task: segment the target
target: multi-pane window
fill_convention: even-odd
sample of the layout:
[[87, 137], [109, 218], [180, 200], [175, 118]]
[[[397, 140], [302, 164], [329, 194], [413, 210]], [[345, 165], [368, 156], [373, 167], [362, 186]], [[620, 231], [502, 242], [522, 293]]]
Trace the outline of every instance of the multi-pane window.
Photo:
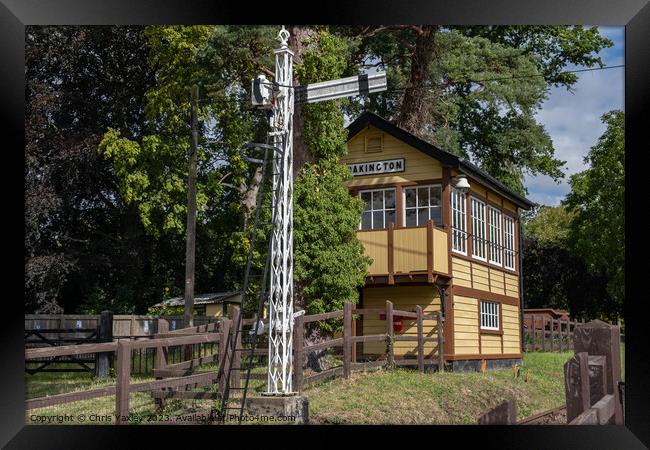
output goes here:
[[486, 260], [486, 220], [485, 203], [471, 196], [471, 209], [472, 231], [472, 255], [478, 259]]
[[495, 302], [480, 300], [480, 310], [481, 314], [480, 319], [481, 329], [494, 330], [499, 330], [499, 304]]
[[419, 187], [407, 188], [404, 189], [405, 219], [405, 226], [414, 226], [425, 225], [429, 219], [433, 220], [434, 224], [438, 226], [442, 226], [441, 186], [417, 186]]
[[395, 189], [378, 189], [380, 190], [361, 191], [360, 196], [365, 205], [360, 226], [361, 230], [372, 229], [380, 229], [387, 228], [390, 222], [395, 224], [396, 203], [395, 194]]
[[514, 220], [511, 216], [504, 215], [504, 267], [514, 270], [515, 268], [515, 257]]
[[467, 253], [466, 245], [467, 235], [466, 207], [466, 194], [460, 190], [453, 187], [451, 191], [452, 233], [452, 249], [457, 252], [464, 254]]
[[489, 262], [500, 265], [502, 264], [502, 255], [501, 248], [502, 250], [501, 219], [501, 212], [494, 207], [488, 206], [488, 215], [489, 237]]

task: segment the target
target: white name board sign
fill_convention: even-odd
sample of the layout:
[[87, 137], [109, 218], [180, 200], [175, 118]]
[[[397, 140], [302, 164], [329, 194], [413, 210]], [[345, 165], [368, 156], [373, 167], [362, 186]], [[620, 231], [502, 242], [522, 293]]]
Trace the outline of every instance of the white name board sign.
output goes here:
[[347, 166], [351, 171], [353, 176], [360, 176], [376, 174], [402, 172], [405, 170], [405, 161], [404, 157], [399, 159], [368, 162], [348, 164]]

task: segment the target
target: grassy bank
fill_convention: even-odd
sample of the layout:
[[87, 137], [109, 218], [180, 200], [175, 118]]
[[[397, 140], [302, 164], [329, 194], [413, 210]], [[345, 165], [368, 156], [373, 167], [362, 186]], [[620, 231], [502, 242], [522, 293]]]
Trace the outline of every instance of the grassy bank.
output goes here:
[[[513, 378], [513, 369], [504, 369], [481, 373], [432, 373], [422, 374], [404, 368], [390, 372], [382, 371], [353, 374], [350, 380], [337, 379], [311, 388], [305, 392], [310, 398], [310, 420], [314, 423], [345, 424], [475, 424], [480, 415], [504, 400], [512, 398], [517, 399], [518, 419], [564, 404], [563, 365], [573, 354], [567, 353], [530, 353], [525, 356], [520, 378]], [[528, 382], [524, 381], [528, 370]]]

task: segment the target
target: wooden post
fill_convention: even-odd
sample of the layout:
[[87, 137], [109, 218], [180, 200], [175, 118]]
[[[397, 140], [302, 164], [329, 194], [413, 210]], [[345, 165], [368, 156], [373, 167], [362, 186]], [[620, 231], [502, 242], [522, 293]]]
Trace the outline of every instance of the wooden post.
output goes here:
[[242, 346], [241, 341], [241, 330], [242, 326], [241, 315], [241, 309], [237, 306], [233, 306], [233, 310], [232, 335], [237, 337], [234, 343], [234, 353], [232, 356], [232, 366], [237, 370], [234, 370], [231, 376], [231, 387], [239, 388], [241, 384], [241, 365], [242, 361], [241, 354], [241, 350]]
[[135, 317], [134, 315], [130, 315], [130, 329], [129, 334], [131, 339], [135, 339]]
[[564, 341], [564, 334], [563, 325], [564, 323], [561, 318], [558, 320], [559, 328], [560, 350], [560, 352], [563, 352], [565, 350]]
[[303, 376], [303, 369], [304, 355], [303, 351], [304, 343], [304, 314], [296, 318], [294, 322], [293, 337], [293, 349], [294, 353], [293, 358], [293, 390], [297, 392], [302, 392]]
[[418, 368], [419, 372], [424, 373], [424, 351], [423, 328], [422, 309], [420, 305], [416, 305], [417, 323], [417, 348]]
[[551, 336], [551, 352], [553, 352], [555, 347], [555, 338], [556, 334], [555, 329], [555, 319], [551, 318], [550, 320]]
[[219, 381], [219, 386], [220, 392], [224, 392], [225, 388], [225, 377], [228, 369], [227, 365], [228, 345], [228, 338], [230, 334], [231, 323], [230, 319], [223, 317], [221, 329], [219, 344], [219, 366], [221, 371], [223, 375]]
[[535, 315], [531, 315], [531, 322], [532, 342], [532, 350], [533, 352], [537, 350], [537, 346], [536, 339], [537, 335], [536, 328], [536, 317]]
[[386, 303], [386, 332], [389, 343], [387, 347], [387, 363], [389, 368], [392, 368], [394, 363], [394, 342], [393, 319], [393, 303], [387, 300]]
[[618, 386], [621, 376], [620, 343], [620, 330], [618, 326], [614, 326], [598, 320], [594, 320], [576, 328], [574, 332], [574, 347], [576, 353], [585, 351], [591, 356], [600, 356], [602, 355], [606, 357], [606, 367], [605, 376], [607, 384], [606, 389], [606, 394], [611, 394], [615, 397], [614, 424], [621, 425], [624, 423], [621, 399], [619, 393]]
[[576, 355], [564, 364], [565, 395], [567, 410], [567, 424], [590, 408], [590, 394], [588, 364], [588, 355], [586, 351], [574, 354]]
[[343, 374], [344, 378], [350, 378], [352, 357], [351, 352], [351, 343], [350, 339], [351, 335], [352, 319], [352, 305], [349, 301], [345, 301], [344, 306], [344, 315], [343, 338]]
[[[353, 363], [357, 363], [357, 344], [352, 342], [351, 347], [351, 359]], [[356, 334], [357, 320], [352, 320], [351, 327], [351, 336], [355, 338]]]
[[[167, 367], [167, 347], [160, 346], [155, 349], [154, 372], [158, 369], [162, 369]], [[169, 323], [166, 319], [158, 318], [157, 321], [157, 334], [168, 333], [169, 329]], [[161, 408], [165, 406], [165, 401], [163, 398], [157, 397], [155, 401], [157, 408]], [[156, 376], [156, 379], [161, 379], [161, 377]]]
[[[100, 317], [98, 333], [98, 342], [112, 342], [113, 338], [113, 313], [109, 311], [102, 311]], [[112, 352], [95, 353], [95, 370], [97, 378], [104, 378], [109, 376], [110, 370], [110, 364], [112, 356]]]
[[445, 362], [444, 357], [444, 351], [443, 347], [444, 341], [443, 331], [444, 327], [444, 320], [441, 311], [437, 311], [437, 319], [438, 333], [437, 333], [439, 360], [438, 365], [439, 363], [439, 372], [444, 372], [444, 366]]
[[545, 352], [546, 352], [546, 320], [545, 316], [542, 316], [542, 322], [541, 326], [542, 330], [542, 351]]
[[129, 340], [119, 340], [117, 350], [117, 369], [116, 392], [116, 425], [128, 424], [129, 404], [129, 389], [131, 366], [131, 345]]

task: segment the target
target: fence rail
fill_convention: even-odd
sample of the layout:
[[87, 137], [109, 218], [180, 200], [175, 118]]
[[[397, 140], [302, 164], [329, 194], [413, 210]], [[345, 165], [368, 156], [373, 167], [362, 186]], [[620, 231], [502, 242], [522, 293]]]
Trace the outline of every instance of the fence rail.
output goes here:
[[574, 331], [577, 326], [585, 321], [554, 319], [544, 315], [534, 314], [524, 314], [524, 322], [531, 325], [524, 328], [524, 351], [561, 352], [573, 350], [574, 335]]
[[[385, 366], [389, 369], [396, 366], [415, 367], [423, 373], [426, 365], [437, 366], [439, 370], [444, 370], [443, 336], [442, 330], [443, 320], [440, 313], [425, 315], [419, 305], [414, 312], [394, 310], [391, 302], [387, 301], [384, 309], [354, 309], [351, 303], [346, 302], [343, 310], [315, 315], [304, 315], [296, 317], [294, 327], [294, 390], [301, 391], [304, 386], [332, 377], [349, 377], [352, 371]], [[209, 323], [184, 329], [171, 330], [168, 321], [161, 318], [156, 321], [156, 333], [146, 337], [124, 338], [109, 342], [74, 345], [63, 345], [45, 348], [29, 348], [24, 351], [26, 360], [86, 354], [110, 354], [115, 367], [116, 385], [38, 398], [28, 399], [26, 403], [27, 410], [77, 401], [113, 395], [116, 399], [116, 423], [121, 424], [128, 422], [129, 393], [150, 391], [157, 404], [162, 407], [166, 398], [196, 399], [206, 397], [215, 398], [219, 393], [194, 392], [185, 390], [172, 390], [180, 387], [195, 388], [210, 385], [216, 381], [218, 370], [193, 373], [196, 368], [206, 364], [216, 364], [219, 368], [226, 362], [226, 346], [222, 345], [233, 332], [232, 327], [233, 320], [221, 318], [215, 323]], [[343, 318], [343, 336], [308, 345], [305, 341], [305, 323]], [[337, 348], [342, 354], [342, 365], [314, 374], [304, 375], [304, 357], [310, 352]], [[386, 332], [381, 334], [354, 337], [353, 316], [374, 315], [385, 314]], [[385, 359], [373, 361], [357, 361], [354, 342], [386, 341]], [[130, 381], [131, 375], [138, 372], [133, 365], [135, 352], [146, 352], [146, 359], [156, 380], [133, 384]], [[392, 319], [394, 315], [413, 317], [417, 320], [417, 336], [395, 336]], [[394, 355], [394, 343], [400, 341], [417, 342], [417, 357], [413, 359], [396, 359]], [[232, 386], [241, 388], [242, 359], [239, 350], [232, 362], [239, 369], [231, 380]], [[424, 320], [436, 321], [438, 337], [434, 338], [425, 336], [423, 332]], [[425, 355], [424, 342], [437, 341], [436, 351]], [[268, 355], [268, 348], [255, 348], [252, 355], [262, 357]], [[250, 378], [266, 380], [266, 374], [253, 373]], [[244, 326], [250, 327], [255, 323], [250, 318], [242, 321]], [[199, 346], [198, 355], [195, 348], [188, 354], [187, 346]], [[223, 379], [218, 392], [223, 392]], [[179, 360], [173, 359], [175, 349]], [[240, 350], [247, 351], [243, 342]], [[248, 334], [242, 330], [241, 337]]]

